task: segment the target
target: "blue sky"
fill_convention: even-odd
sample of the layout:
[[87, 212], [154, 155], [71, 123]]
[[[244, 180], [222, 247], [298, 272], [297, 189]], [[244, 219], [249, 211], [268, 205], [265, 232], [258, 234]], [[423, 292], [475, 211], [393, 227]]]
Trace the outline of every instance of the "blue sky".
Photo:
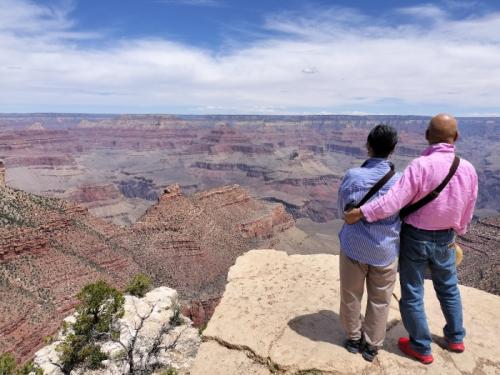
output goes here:
[[434, 2], [408, 1], [341, 1], [259, 0], [255, 1], [203, 0], [0, 0], [0, 112], [176, 113], [197, 114], [209, 113], [312, 114], [346, 113], [351, 114], [431, 114], [444, 111], [459, 115], [500, 115], [500, 2], [449, 0]]

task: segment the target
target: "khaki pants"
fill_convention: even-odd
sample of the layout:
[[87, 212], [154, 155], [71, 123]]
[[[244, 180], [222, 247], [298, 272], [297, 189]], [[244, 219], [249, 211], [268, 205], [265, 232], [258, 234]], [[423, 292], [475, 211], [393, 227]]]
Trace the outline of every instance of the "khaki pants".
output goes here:
[[[346, 332], [348, 339], [357, 340], [363, 336], [364, 341], [369, 344], [376, 347], [381, 347], [385, 338], [387, 321], [389, 308], [396, 279], [397, 269], [397, 259], [390, 265], [383, 267], [372, 266], [358, 262], [349, 258], [341, 251], [340, 256], [340, 282], [341, 294], [340, 317], [341, 322]], [[368, 298], [364, 322], [362, 321], [361, 312], [361, 302], [364, 291], [365, 279], [367, 288]]]

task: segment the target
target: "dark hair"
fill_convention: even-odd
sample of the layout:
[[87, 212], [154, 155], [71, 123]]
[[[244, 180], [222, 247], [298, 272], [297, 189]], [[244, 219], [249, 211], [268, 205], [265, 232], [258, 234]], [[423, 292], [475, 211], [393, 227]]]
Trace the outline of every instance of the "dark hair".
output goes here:
[[391, 126], [383, 124], [379, 124], [372, 129], [368, 135], [367, 142], [373, 151], [373, 156], [378, 157], [387, 158], [394, 149], [398, 141], [398, 135], [396, 130]]

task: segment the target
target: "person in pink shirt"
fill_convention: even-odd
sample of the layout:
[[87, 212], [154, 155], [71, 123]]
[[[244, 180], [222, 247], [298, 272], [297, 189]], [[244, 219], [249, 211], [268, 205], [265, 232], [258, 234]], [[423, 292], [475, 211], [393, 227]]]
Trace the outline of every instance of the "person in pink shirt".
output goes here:
[[458, 138], [457, 121], [451, 115], [439, 114], [431, 119], [425, 136], [430, 145], [419, 158], [413, 160], [405, 170], [400, 180], [389, 190], [387, 194], [360, 207], [344, 213], [345, 223], [352, 224], [363, 219], [369, 222], [377, 221], [391, 216], [398, 212], [406, 212], [405, 207], [414, 204], [434, 191], [445, 179], [448, 175], [452, 176], [441, 192], [434, 195], [434, 199], [417, 210], [404, 217], [401, 231], [400, 254], [399, 260], [401, 292], [400, 309], [403, 323], [410, 336], [400, 338], [398, 345], [403, 352], [425, 364], [432, 363], [431, 337], [426, 318], [423, 301], [425, 269], [430, 268], [433, 283], [446, 323], [443, 331], [449, 350], [462, 353], [465, 349], [463, 342], [465, 336], [462, 308], [455, 263], [455, 235], [465, 233], [473, 215], [478, 189], [478, 181], [476, 172], [472, 164], [463, 159], [455, 160], [459, 163], [454, 175], [450, 171], [455, 158], [455, 143]]

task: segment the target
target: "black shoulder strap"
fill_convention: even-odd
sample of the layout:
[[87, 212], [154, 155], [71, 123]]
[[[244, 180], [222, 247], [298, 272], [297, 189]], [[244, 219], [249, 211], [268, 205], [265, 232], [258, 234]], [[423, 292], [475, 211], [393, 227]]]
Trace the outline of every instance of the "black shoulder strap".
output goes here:
[[438, 197], [441, 192], [447, 185], [457, 170], [460, 162], [460, 157], [455, 156], [454, 160], [446, 177], [438, 187], [420, 200], [412, 204], [406, 206], [400, 210], [400, 218], [402, 219], [418, 210]]
[[395, 175], [394, 166], [391, 162], [390, 165], [390, 171], [372, 187], [359, 203], [355, 206], [355, 208], [359, 208], [360, 207], [364, 204], [375, 194]]

